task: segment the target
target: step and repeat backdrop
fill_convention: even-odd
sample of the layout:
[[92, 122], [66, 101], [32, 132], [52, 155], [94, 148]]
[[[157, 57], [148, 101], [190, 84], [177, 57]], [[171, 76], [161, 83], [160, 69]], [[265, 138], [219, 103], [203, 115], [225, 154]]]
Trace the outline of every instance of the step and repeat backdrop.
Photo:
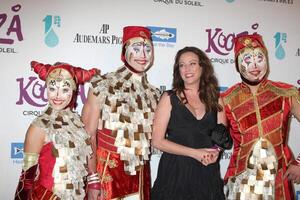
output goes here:
[[[27, 128], [32, 120], [42, 112], [47, 103], [47, 99], [44, 83], [30, 70], [30, 61], [35, 60], [40, 62], [53, 64], [58, 61], [65, 62], [88, 69], [95, 67], [99, 68], [102, 73], [113, 71], [123, 64], [120, 59], [123, 27], [130, 25], [140, 25], [149, 27], [152, 32], [155, 51], [155, 63], [148, 73], [149, 82], [162, 90], [171, 88], [172, 76], [172, 68], [176, 52], [186, 46], [195, 46], [205, 51], [212, 61], [222, 91], [240, 81], [239, 74], [235, 71], [233, 49], [233, 38], [239, 33], [258, 33], [262, 35], [269, 52], [270, 70], [270, 79], [289, 83], [300, 88], [300, 1], [294, 0], [91, 0], [87, 1], [73, 0], [48, 0], [40, 1], [28, 0], [24, 1], [6, 0], [0, 0], [0, 75], [1, 91], [0, 105], [1, 109], [0, 132], [0, 162], [1, 166], [0, 175], [0, 193], [1, 199], [12, 199], [21, 170], [23, 154], [23, 142]], [[289, 144], [296, 156], [300, 151], [300, 125], [296, 118], [291, 118]], [[88, 84], [80, 88], [77, 111], [80, 113], [87, 94]], [[156, 151], [151, 159], [152, 175], [152, 182], [155, 180], [160, 154]], [[221, 171], [224, 176], [232, 151], [226, 151], [223, 155], [221, 161]], [[300, 187], [296, 186], [297, 199], [300, 199]]]

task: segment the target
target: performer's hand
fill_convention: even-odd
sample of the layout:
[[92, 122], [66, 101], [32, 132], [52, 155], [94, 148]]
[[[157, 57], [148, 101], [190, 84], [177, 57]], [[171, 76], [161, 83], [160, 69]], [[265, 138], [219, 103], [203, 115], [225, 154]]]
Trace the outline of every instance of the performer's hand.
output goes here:
[[88, 189], [88, 200], [100, 200], [100, 190], [94, 189]]
[[288, 180], [292, 181], [297, 184], [299, 184], [300, 182], [300, 166], [295, 165], [291, 164], [288, 168], [284, 176], [284, 178], [288, 178]]

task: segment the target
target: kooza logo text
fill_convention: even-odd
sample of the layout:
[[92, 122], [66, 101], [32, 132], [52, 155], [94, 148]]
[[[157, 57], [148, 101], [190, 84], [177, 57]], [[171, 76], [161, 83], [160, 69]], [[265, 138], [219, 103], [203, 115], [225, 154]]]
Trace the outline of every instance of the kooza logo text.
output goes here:
[[[238, 34], [234, 33], [225, 34], [221, 28], [216, 28], [214, 29], [206, 29], [206, 31], [208, 35], [208, 46], [205, 52], [209, 53], [213, 51], [214, 52], [220, 55], [221, 55], [225, 56], [229, 54], [232, 49], [234, 44], [233, 45], [234, 38], [239, 36], [249, 34], [249, 32], [248, 31], [244, 31], [239, 33]], [[251, 26], [251, 28], [256, 31], [259, 25], [259, 24], [256, 23]]]
[[[12, 39], [12, 37], [16, 37], [18, 41], [22, 41], [23, 40], [23, 36], [21, 27], [21, 23], [20, 16], [18, 15], [14, 15], [10, 21], [10, 19], [6, 13], [0, 13], [0, 30], [4, 30], [2, 31], [7, 35], [3, 37], [4, 36], [0, 35], [0, 44], [6, 44], [10, 45], [14, 44], [14, 39]], [[15, 13], [16, 13], [21, 10], [21, 6], [22, 5], [18, 4], [14, 6], [12, 6], [11, 11]]]

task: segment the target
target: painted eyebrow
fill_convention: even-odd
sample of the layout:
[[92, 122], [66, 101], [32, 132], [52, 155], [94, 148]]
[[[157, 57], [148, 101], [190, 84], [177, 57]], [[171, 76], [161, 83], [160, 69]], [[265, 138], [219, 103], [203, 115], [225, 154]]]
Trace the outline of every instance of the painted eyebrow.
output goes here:
[[135, 42], [137, 43], [133, 43], [132, 46], [140, 46], [144, 43], [142, 42]]
[[49, 83], [50, 85], [55, 86], [56, 85], [56, 81], [55, 80], [51, 80]]
[[242, 59], [243, 57], [243, 59], [247, 57], [251, 57], [252, 55], [249, 53], [245, 53], [247, 54], [243, 55]]
[[66, 86], [70, 87], [72, 85], [67, 81], [65, 81], [63, 85], [63, 87]]

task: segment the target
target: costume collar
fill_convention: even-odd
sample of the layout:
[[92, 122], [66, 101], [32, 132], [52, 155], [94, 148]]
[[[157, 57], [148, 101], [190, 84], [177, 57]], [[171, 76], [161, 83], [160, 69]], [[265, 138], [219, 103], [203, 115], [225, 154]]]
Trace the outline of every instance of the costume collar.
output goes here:
[[[258, 85], [258, 89], [257, 92], [263, 91], [264, 89], [267, 85], [268, 81], [267, 79], [263, 79]], [[241, 82], [240, 87], [241, 85], [242, 90], [247, 93], [251, 93], [251, 91], [249, 85], [244, 82]]]
[[127, 80], [131, 79], [144, 83], [148, 83], [147, 76], [148, 75], [144, 72], [140, 74], [138, 74], [134, 72], [133, 72], [124, 65], [125, 66], [123, 66], [116, 72], [122, 73], [124, 75], [124, 79]]
[[73, 113], [72, 112], [69, 107], [66, 108], [61, 110], [57, 110], [53, 109], [51, 105], [49, 104], [44, 113], [50, 116], [66, 115], [69, 113]]

